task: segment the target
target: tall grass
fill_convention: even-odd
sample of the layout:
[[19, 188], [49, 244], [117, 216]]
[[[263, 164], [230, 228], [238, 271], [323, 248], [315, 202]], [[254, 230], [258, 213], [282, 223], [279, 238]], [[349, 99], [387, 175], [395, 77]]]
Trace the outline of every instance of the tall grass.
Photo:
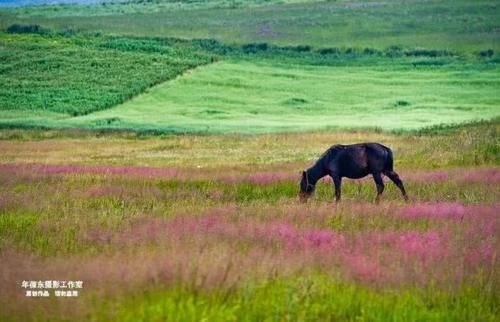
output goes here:
[[[384, 203], [378, 206], [370, 202], [376, 192], [364, 183], [361, 188], [346, 184], [346, 202], [336, 206], [329, 202], [332, 193], [320, 188], [316, 202], [305, 206], [296, 202], [296, 184], [286, 185], [273, 184], [259, 185], [217, 183], [208, 181], [190, 183], [144, 178], [108, 177], [97, 175], [40, 175], [26, 171], [23, 175], [1, 174], [3, 185], [0, 228], [2, 271], [7, 297], [0, 297], [0, 301], [12, 304], [12, 298], [17, 298], [15, 305], [8, 310], [10, 316], [21, 316], [26, 309], [19, 287], [11, 282], [28, 278], [47, 279], [83, 279], [86, 287], [78, 303], [84, 307], [83, 311], [99, 320], [118, 315], [120, 320], [138, 316], [144, 319], [167, 317], [174, 320], [183, 315], [204, 317], [231, 311], [238, 317], [246, 315], [252, 319], [277, 314], [274, 319], [281, 319], [283, 314], [315, 313], [336, 319], [338, 312], [329, 312], [329, 305], [340, 305], [348, 316], [359, 316], [359, 305], [375, 319], [383, 320], [389, 309], [384, 304], [383, 298], [406, 294], [409, 301], [406, 313], [412, 320], [427, 314], [448, 315], [453, 320], [461, 320], [461, 315], [451, 314], [457, 302], [475, 301], [476, 305], [463, 308], [463, 317], [478, 313], [483, 319], [494, 320], [498, 281], [495, 271], [498, 242], [498, 189], [490, 189], [488, 184], [417, 183], [407, 180], [408, 189], [412, 194], [412, 203], [407, 205], [399, 201], [397, 191], [387, 191]], [[367, 305], [360, 294], [330, 296], [314, 288], [302, 296], [312, 306], [299, 309], [299, 302], [282, 298], [280, 294], [302, 279], [324, 280], [330, 291], [347, 288], [363, 289], [379, 300]], [[191, 307], [188, 314], [182, 307], [197, 299], [212, 303], [212, 314], [202, 304]], [[259, 294], [252, 291], [261, 287], [265, 289], [273, 306], [266, 307]], [[36, 314], [35, 307], [51, 310], [50, 301], [36, 304], [27, 311]], [[174, 297], [179, 306], [158, 301], [162, 296]], [[427, 310], [419, 305], [421, 301], [432, 301], [433, 306]], [[55, 309], [50, 319], [59, 318], [62, 311]], [[141, 307], [127, 305], [132, 298]], [[439, 202], [451, 196], [453, 203]], [[99, 306], [92, 302], [92, 297], [99, 298]], [[113, 305], [114, 310], [105, 309], [104, 305]]]
[[[63, 137], [64, 133], [48, 138], [6, 132], [0, 144], [0, 259], [0, 281], [4, 287], [0, 297], [0, 317], [4, 320], [129, 320], [189, 320], [194, 319], [241, 320], [283, 319], [322, 320], [359, 319], [385, 321], [389, 316], [411, 320], [467, 320], [475, 318], [491, 322], [498, 318], [498, 211], [499, 181], [498, 158], [484, 147], [495, 143], [496, 122], [473, 126], [469, 125], [441, 135], [394, 135], [367, 132], [290, 134], [251, 136], [203, 136], [141, 137], [88, 133], [83, 138]], [[320, 182], [314, 198], [308, 205], [299, 203], [297, 197], [299, 172], [330, 144], [368, 139], [383, 141], [394, 148], [396, 168], [405, 182], [412, 201], [404, 203], [397, 188], [388, 182], [381, 205], [373, 203], [376, 191], [372, 180], [346, 181], [343, 187], [344, 201], [334, 205], [331, 181]], [[79, 297], [72, 299], [29, 299], [24, 296], [21, 280], [84, 280], [84, 287]]]
[[[1, 130], [0, 135], [1, 163], [29, 163], [70, 165], [67, 169], [80, 165], [93, 165], [97, 166], [110, 165], [122, 166], [127, 165], [156, 167], [185, 168], [192, 174], [205, 173], [210, 176], [214, 168], [230, 181], [233, 175], [239, 180], [259, 170], [259, 177], [268, 174], [277, 177], [290, 178], [294, 173], [298, 176], [303, 169], [310, 165], [329, 147], [334, 144], [370, 141], [380, 141], [394, 150], [396, 171], [400, 167], [413, 171], [409, 174], [421, 181], [435, 181], [440, 178], [460, 177], [468, 173], [441, 171], [437, 168], [484, 166], [498, 166], [500, 161], [499, 140], [499, 121], [491, 121], [473, 125], [460, 126], [447, 130], [442, 134], [437, 134], [435, 130], [427, 133], [412, 133], [393, 135], [386, 133], [365, 131], [293, 133], [257, 135], [250, 136], [240, 135], [199, 136], [192, 135], [180, 136], [165, 135], [161, 136], [126, 132], [122, 133], [83, 131], [46, 131]], [[425, 164], [427, 174], [419, 174], [417, 170]], [[438, 169], [429, 173], [428, 169]]]

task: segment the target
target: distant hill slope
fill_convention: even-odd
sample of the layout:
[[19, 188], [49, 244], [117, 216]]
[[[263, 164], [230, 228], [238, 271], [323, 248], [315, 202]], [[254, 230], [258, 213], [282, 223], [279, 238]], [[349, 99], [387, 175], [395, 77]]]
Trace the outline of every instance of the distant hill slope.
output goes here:
[[85, 5], [92, 4], [107, 2], [119, 2], [120, 0], [0, 0], [0, 7], [4, 6], [5, 7], [29, 6], [44, 5], [69, 4], [81, 4]]
[[310, 45], [318, 47], [366, 47], [382, 49], [395, 45], [406, 47], [421, 47], [429, 49], [445, 49], [464, 52], [474, 52], [487, 49], [500, 50], [500, 35], [499, 31], [500, 5], [497, 0], [439, 0], [377, 1], [369, 0], [347, 1], [274, 1], [252, 0], [248, 1], [215, 0], [211, 1], [155, 1], [151, 2], [84, 6], [47, 6], [7, 10], [9, 16], [2, 19], [4, 24], [17, 22], [38, 24], [56, 29], [73, 29], [125, 35], [194, 38], [214, 38], [227, 43], [245, 43], [264, 42], [282, 45]]

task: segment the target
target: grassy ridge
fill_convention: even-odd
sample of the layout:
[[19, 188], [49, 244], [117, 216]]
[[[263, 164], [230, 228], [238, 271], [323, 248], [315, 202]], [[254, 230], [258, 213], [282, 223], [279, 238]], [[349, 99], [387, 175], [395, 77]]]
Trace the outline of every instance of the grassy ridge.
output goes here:
[[[252, 2], [160, 2], [149, 4], [135, 3], [91, 6], [50, 6], [2, 11], [4, 27], [13, 22], [41, 24], [40, 34], [2, 34], [2, 75], [7, 80], [0, 90], [1, 128], [45, 128], [122, 129], [143, 132], [170, 133], [219, 133], [230, 132], [249, 133], [364, 128], [376, 128], [395, 131], [416, 130], [434, 126], [497, 118], [498, 59], [494, 22], [498, 14], [498, 7], [489, 1], [469, 2], [384, 3], [365, 1], [359, 3], [310, 1], [302, 3]], [[141, 38], [100, 36], [99, 32], [113, 33], [119, 28], [121, 33], [132, 35], [166, 35], [223, 39], [226, 44], [213, 39], [187, 41], [170, 38]], [[152, 86], [173, 78], [190, 68], [213, 61], [215, 56], [225, 62], [196, 71], [171, 83], [165, 83], [146, 92]], [[109, 15], [117, 8], [139, 8], [140, 13]], [[9, 25], [14, 32], [31, 31], [21, 25]], [[101, 10], [104, 15], [96, 18], [87, 10]], [[64, 31], [58, 33], [47, 32], [46, 26]], [[92, 35], [77, 33], [78, 29], [96, 32]], [[85, 23], [103, 23], [97, 27], [85, 27]], [[155, 13], [143, 12], [141, 8], [158, 9]], [[314, 68], [309, 65], [333, 66], [329, 68]], [[14, 18], [20, 13], [31, 18]], [[141, 92], [145, 95], [127, 101]]]
[[[413, 48], [418, 47], [473, 52], [488, 49], [499, 50], [497, 23], [500, 16], [500, 6], [493, 0], [469, 1], [464, 0], [428, 1], [384, 1], [302, 1], [285, 4], [280, 1], [266, 1], [257, 6], [261, 1], [244, 2], [236, 1], [209, 1], [162, 3], [102, 5], [98, 6], [57, 6], [24, 8], [9, 13], [8, 22], [36, 23], [57, 29], [68, 28], [131, 35], [194, 38], [214, 38], [229, 43], [239, 43], [266, 42], [284, 45], [308, 44], [318, 47], [369, 47], [381, 49], [394, 45]], [[15, 18], [16, 13], [24, 18]]]

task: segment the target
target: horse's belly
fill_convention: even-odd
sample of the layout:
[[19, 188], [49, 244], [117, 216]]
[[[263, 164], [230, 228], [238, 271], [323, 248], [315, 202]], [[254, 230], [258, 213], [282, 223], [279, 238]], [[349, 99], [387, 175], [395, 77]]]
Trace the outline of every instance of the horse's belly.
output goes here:
[[366, 176], [370, 173], [368, 169], [360, 169], [358, 170], [352, 171], [352, 170], [347, 173], [344, 173], [344, 177], [346, 177], [352, 179], [357, 179], [362, 178]]

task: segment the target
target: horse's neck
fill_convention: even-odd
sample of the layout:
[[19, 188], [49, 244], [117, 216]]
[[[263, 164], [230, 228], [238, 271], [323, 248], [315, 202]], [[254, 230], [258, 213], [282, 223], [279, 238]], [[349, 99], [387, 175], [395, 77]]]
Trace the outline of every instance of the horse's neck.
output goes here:
[[326, 172], [323, 166], [319, 162], [307, 170], [308, 178], [311, 184], [315, 185], [317, 181], [326, 175]]

